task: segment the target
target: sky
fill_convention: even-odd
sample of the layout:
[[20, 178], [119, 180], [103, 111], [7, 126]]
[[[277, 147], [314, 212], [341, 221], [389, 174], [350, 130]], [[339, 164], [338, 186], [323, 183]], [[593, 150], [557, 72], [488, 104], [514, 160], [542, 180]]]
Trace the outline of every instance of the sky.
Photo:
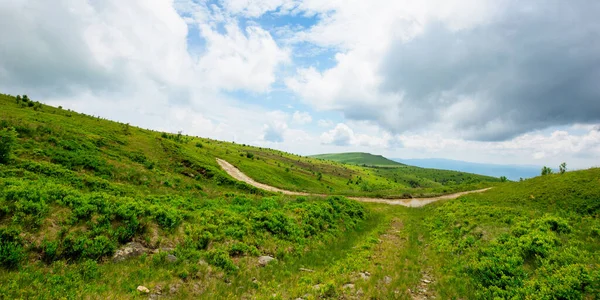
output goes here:
[[0, 93], [23, 94], [41, 102], [150, 129], [174, 132], [278, 149], [303, 155], [337, 152], [362, 151], [398, 158], [442, 158], [488, 163], [558, 166], [563, 160], [572, 169], [600, 165], [600, 2], [583, 0], [447, 0], [443, 1], [319, 0], [0, 0]]

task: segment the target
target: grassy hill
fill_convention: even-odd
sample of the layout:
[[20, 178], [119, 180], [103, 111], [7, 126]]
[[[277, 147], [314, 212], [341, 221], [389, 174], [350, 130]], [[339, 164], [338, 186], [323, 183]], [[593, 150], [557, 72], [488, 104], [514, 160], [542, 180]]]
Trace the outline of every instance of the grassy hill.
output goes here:
[[[499, 182], [498, 178], [463, 172], [437, 169], [415, 167], [396, 162], [379, 155], [375, 155], [367, 153], [338, 153], [336, 154], [322, 154], [310, 156], [317, 159], [337, 162], [346, 165], [352, 165], [361, 166], [366, 170], [368, 174], [373, 174], [384, 178], [388, 181], [411, 187], [416, 190], [421, 190], [434, 189], [440, 185], [445, 185], [444, 192], [450, 191], [449, 187], [463, 184], [467, 182], [476, 182], [480, 181]], [[385, 192], [378, 193], [379, 197], [389, 195], [389, 192], [395, 188], [392, 187], [384, 187]]]
[[351, 152], [347, 153], [320, 154], [309, 156], [311, 157], [321, 159], [334, 161], [342, 163], [358, 165], [370, 166], [383, 167], [393, 167], [402, 166], [403, 164], [390, 160], [380, 155], [374, 155], [369, 153], [355, 152]]
[[[442, 299], [461, 298], [557, 298], [574, 299], [599, 297], [600, 219], [600, 169], [594, 169], [540, 177], [520, 182], [493, 182], [493, 178], [464, 173], [403, 166], [395, 168], [367, 168], [294, 155], [277, 151], [183, 135], [152, 131], [0, 94], [0, 298], [69, 298], [149, 298], [149, 294], [173, 299], [192, 298], [220, 299], [371, 298], [409, 298], [432, 295]], [[217, 166], [216, 157], [227, 160], [258, 181], [284, 189], [341, 195], [431, 195], [495, 185], [491, 191], [430, 205], [420, 209], [357, 202], [341, 197], [294, 197], [265, 192], [232, 179]], [[258, 257], [267, 255], [277, 259], [262, 267]], [[135, 246], [132, 257], [118, 256]], [[138, 286], [148, 287], [149, 293], [136, 291]]]

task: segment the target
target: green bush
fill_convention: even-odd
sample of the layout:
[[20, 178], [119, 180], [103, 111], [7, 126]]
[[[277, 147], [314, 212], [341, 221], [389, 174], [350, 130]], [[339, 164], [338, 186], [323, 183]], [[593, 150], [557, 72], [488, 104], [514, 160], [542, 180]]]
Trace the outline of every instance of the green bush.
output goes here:
[[56, 241], [50, 241], [44, 240], [41, 245], [43, 258], [47, 263], [49, 263], [53, 261], [57, 258], [59, 257], [59, 243]]
[[9, 162], [11, 153], [16, 141], [17, 135], [15, 129], [11, 127], [12, 128], [5, 128], [0, 131], [0, 164], [5, 164]]
[[15, 229], [0, 228], [0, 266], [10, 269], [18, 268], [21, 262], [25, 256], [21, 238], [19, 236], [19, 231]]
[[83, 279], [88, 280], [96, 279], [100, 277], [100, 270], [99, 270], [97, 262], [93, 260], [87, 259], [86, 259], [78, 266], [78, 270]]
[[208, 263], [221, 268], [227, 272], [234, 272], [238, 270], [238, 267], [234, 263], [227, 252], [221, 249], [213, 249], [206, 254]]

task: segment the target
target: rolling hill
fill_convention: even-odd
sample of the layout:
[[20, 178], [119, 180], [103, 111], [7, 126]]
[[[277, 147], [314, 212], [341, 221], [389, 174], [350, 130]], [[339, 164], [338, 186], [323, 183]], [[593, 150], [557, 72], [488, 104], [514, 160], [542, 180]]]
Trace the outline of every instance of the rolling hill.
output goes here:
[[[158, 132], [0, 94], [0, 299], [162, 298], [169, 299], [335, 299], [364, 298], [448, 299], [539, 298], [592, 299], [600, 297], [600, 168], [537, 177], [523, 182], [500, 182], [495, 178], [460, 172], [421, 168], [399, 164], [384, 166], [382, 159], [370, 160], [375, 168], [295, 155], [274, 150], [179, 134]], [[432, 196], [493, 186], [485, 192], [433, 203], [419, 209], [349, 200], [345, 196], [382, 197]], [[281, 189], [327, 195], [288, 195], [262, 190], [234, 179], [219, 166], [217, 158], [223, 159], [254, 180]]]
[[383, 167], [395, 167], [403, 165], [403, 164], [397, 162], [386, 158], [380, 155], [376, 155], [368, 153], [356, 152], [349, 153], [341, 153], [325, 154], [311, 155], [310, 157], [321, 159], [334, 161], [342, 163], [358, 165], [370, 166]]

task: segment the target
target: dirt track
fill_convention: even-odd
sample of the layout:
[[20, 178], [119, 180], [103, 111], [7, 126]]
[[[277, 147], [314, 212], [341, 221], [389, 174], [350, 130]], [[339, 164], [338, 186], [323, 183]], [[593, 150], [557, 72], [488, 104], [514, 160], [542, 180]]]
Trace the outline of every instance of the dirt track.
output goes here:
[[[428, 198], [393, 199], [361, 197], [347, 197], [347, 198], [363, 202], [383, 203], [393, 205], [401, 205], [409, 207], [420, 207], [433, 202], [441, 200], [454, 199], [466, 194], [483, 192], [492, 188], [486, 188], [484, 189], [476, 190], [444, 195], [443, 196]], [[325, 197], [325, 194], [313, 194], [300, 192], [296, 192], [284, 190], [261, 183], [257, 182], [226, 161], [218, 158], [217, 159], [218, 164], [231, 176], [236, 179], [261, 189], [274, 192], [279, 192], [288, 195], [317, 196]]]

